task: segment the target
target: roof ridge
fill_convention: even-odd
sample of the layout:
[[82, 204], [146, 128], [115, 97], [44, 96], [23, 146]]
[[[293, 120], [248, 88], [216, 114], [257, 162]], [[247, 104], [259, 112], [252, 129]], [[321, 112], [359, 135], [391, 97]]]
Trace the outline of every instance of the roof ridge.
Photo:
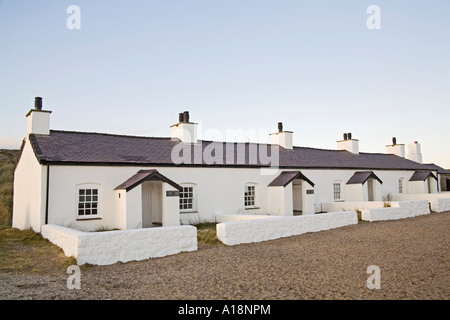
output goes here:
[[65, 130], [53, 130], [53, 129], [49, 132], [62, 133], [78, 134], [95, 135], [109, 136], [122, 137], [132, 138], [149, 139], [163, 139], [170, 140], [175, 138], [167, 137], [159, 137], [139, 136], [135, 135], [117, 134], [112, 133], [92, 132], [75, 131]]

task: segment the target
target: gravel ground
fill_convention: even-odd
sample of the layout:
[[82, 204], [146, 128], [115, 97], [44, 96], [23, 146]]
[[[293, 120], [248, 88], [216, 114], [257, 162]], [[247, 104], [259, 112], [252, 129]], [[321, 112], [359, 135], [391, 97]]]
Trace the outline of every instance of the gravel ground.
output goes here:
[[[209, 247], [202, 245], [198, 251], [142, 261], [115, 264], [108, 266], [81, 266], [81, 290], [68, 290], [66, 284], [68, 275], [59, 271], [42, 274], [0, 273], [0, 299], [198, 299], [270, 299], [281, 300], [306, 299], [450, 299], [449, 243], [450, 211], [400, 220], [369, 223], [363, 222], [356, 225], [265, 242], [228, 247], [224, 246]], [[381, 288], [369, 290], [366, 284], [368, 278], [367, 269], [370, 265], [379, 266], [381, 273]]]

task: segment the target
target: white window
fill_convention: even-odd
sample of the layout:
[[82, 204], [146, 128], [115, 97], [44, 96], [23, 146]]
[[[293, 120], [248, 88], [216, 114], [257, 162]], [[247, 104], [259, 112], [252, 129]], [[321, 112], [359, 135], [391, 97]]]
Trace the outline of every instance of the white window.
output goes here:
[[252, 208], [256, 207], [256, 185], [254, 184], [247, 184], [245, 185], [244, 198], [244, 202], [245, 208]]
[[100, 218], [100, 196], [101, 198], [100, 190], [100, 186], [93, 184], [86, 184], [77, 186], [77, 219], [83, 219]]
[[399, 194], [403, 194], [403, 178], [400, 178], [398, 181], [398, 190]]
[[182, 189], [179, 194], [179, 204], [180, 212], [188, 212], [195, 211], [196, 209], [196, 189], [194, 184], [184, 184], [183, 186], [182, 184]]
[[334, 182], [333, 185], [334, 200], [341, 200], [341, 182]]

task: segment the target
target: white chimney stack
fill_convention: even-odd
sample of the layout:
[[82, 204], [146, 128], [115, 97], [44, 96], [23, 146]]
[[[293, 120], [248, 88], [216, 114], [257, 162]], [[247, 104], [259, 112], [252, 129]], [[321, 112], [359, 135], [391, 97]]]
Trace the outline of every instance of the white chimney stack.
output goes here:
[[420, 145], [416, 140], [413, 144], [408, 144], [408, 152], [407, 157], [408, 159], [422, 164], [422, 155]]
[[397, 144], [396, 138], [394, 136], [392, 140], [393, 144], [391, 145], [386, 145], [386, 150], [388, 154], [393, 154], [403, 158], [405, 158], [405, 145], [403, 144]]
[[179, 114], [179, 123], [171, 126], [171, 137], [179, 139], [185, 143], [197, 143], [197, 123], [189, 122], [189, 111], [184, 112]]
[[345, 150], [353, 153], [354, 154], [359, 154], [359, 140], [357, 139], [352, 139], [352, 134], [350, 133], [344, 133], [344, 139], [339, 141], [337, 141], [337, 149], [340, 150]]
[[279, 122], [278, 125], [278, 131], [279, 132], [270, 134], [270, 140], [271, 144], [279, 145], [285, 149], [293, 150], [293, 132], [291, 131], [283, 131], [283, 126], [281, 122]]
[[27, 135], [32, 134], [50, 135], [50, 117], [51, 111], [46, 110], [42, 110], [42, 97], [35, 97], [35, 109], [31, 109], [26, 115], [27, 119]]

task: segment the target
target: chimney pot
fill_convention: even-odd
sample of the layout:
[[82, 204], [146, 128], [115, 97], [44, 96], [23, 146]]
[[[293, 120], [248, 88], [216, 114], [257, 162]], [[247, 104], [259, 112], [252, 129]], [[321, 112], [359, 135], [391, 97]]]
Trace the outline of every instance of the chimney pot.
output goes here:
[[38, 110], [42, 110], [42, 98], [40, 97], [35, 97], [35, 109]]
[[396, 137], [393, 137], [392, 140], [393, 145], [394, 145], [398, 144], [396, 143], [397, 141], [396, 142]]
[[183, 122], [188, 123], [189, 121], [189, 111], [184, 111], [183, 116]]
[[346, 133], [343, 134], [343, 139], [346, 140], [348, 139], [348, 134]]
[[179, 113], [179, 122], [183, 122], [184, 117], [183, 113]]
[[282, 122], [278, 122], [278, 128], [279, 132], [282, 132], [283, 130], [283, 126]]
[[352, 139], [352, 133], [347, 133], [348, 138], [349, 140]]

